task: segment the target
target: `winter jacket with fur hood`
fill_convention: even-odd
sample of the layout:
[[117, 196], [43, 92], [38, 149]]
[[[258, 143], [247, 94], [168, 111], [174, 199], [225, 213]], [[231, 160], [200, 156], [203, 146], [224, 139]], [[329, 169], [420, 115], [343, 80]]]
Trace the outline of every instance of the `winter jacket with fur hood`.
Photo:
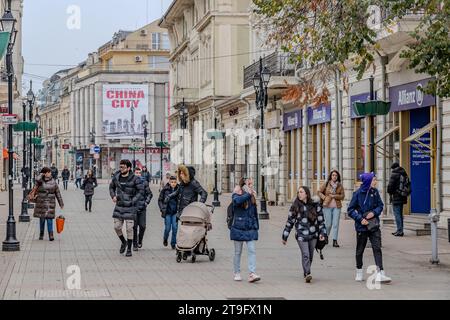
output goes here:
[[[178, 190], [168, 196], [165, 201], [167, 203], [171, 199], [175, 197], [177, 198], [177, 217], [179, 218], [184, 208], [191, 203], [199, 201], [205, 203], [207, 199], [207, 193], [200, 184], [195, 178], [195, 168], [188, 166], [180, 165], [178, 168], [178, 178], [180, 182]], [[184, 182], [180, 175], [180, 172], [183, 172], [186, 178]], [[200, 195], [200, 201], [198, 198]]]

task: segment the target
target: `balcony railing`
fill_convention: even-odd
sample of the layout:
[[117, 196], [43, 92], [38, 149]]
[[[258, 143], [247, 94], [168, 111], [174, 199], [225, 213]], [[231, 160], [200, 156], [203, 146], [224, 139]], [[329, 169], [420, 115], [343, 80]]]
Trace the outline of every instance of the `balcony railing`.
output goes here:
[[[286, 53], [275, 52], [263, 58], [263, 66], [267, 66], [270, 71], [272, 76], [293, 76], [295, 72], [295, 65], [289, 62], [289, 55]], [[252, 80], [255, 74], [259, 72], [259, 61], [257, 61], [252, 64], [244, 68], [244, 79], [243, 88], [245, 89], [253, 86]]]

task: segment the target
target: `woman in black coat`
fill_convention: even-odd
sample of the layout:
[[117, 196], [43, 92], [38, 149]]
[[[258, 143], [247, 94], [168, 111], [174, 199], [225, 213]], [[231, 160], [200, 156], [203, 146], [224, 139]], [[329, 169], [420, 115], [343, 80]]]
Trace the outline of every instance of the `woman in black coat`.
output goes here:
[[[88, 170], [87, 174], [84, 179], [81, 189], [84, 190], [85, 200], [85, 210], [91, 212], [92, 206], [92, 198], [94, 194], [94, 189], [98, 186], [96, 177], [93, 174], [92, 170]], [[89, 210], [88, 207], [88, 203], [89, 205]]]
[[327, 232], [325, 224], [325, 221], [320, 203], [312, 201], [310, 190], [305, 185], [299, 188], [297, 196], [289, 211], [288, 217], [285, 228], [282, 235], [282, 242], [285, 246], [291, 230], [295, 227], [296, 233], [296, 238], [302, 254], [302, 264], [305, 282], [309, 283], [312, 279], [311, 272], [311, 266], [314, 252], [318, 238], [322, 241], [326, 241]]

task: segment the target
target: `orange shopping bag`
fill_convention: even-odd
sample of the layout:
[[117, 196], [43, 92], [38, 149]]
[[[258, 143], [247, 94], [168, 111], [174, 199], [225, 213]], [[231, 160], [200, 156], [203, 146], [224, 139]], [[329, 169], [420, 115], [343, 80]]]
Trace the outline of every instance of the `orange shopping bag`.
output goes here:
[[58, 234], [62, 232], [64, 228], [65, 218], [65, 217], [61, 215], [56, 218], [56, 226], [57, 232]]

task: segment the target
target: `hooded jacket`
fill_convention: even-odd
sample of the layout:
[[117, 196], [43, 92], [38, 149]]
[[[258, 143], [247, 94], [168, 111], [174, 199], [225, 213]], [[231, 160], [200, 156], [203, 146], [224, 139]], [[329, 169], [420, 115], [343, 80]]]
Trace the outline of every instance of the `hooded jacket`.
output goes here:
[[178, 183], [174, 189], [173, 190], [169, 183], [167, 183], [161, 191], [158, 200], [158, 204], [161, 212], [165, 215], [172, 215], [177, 213], [177, 200], [176, 198], [172, 198], [168, 203], [165, 203], [164, 201], [168, 195], [177, 191], [179, 186], [178, 187]]
[[407, 177], [407, 174], [404, 168], [400, 167], [395, 167], [392, 171], [387, 188], [387, 191], [390, 195], [391, 203], [394, 205], [406, 204], [407, 202], [407, 197], [399, 194], [398, 191], [400, 183], [400, 177], [403, 176]]
[[[180, 165], [178, 168], [178, 178], [180, 182], [178, 190], [168, 196], [165, 200], [167, 204], [173, 197], [177, 198], [177, 217], [179, 218], [184, 208], [188, 205], [193, 202], [199, 201], [205, 203], [207, 199], [207, 193], [200, 184], [195, 178], [195, 168], [188, 166]], [[182, 171], [186, 177], [186, 181], [182, 181], [180, 174]], [[200, 200], [198, 200], [199, 194], [200, 196]]]
[[153, 198], [153, 194], [149, 186], [149, 184], [145, 177], [141, 176], [140, 179], [143, 185], [144, 192], [144, 196], [139, 198], [137, 203], [138, 211], [139, 209], [138, 214], [145, 212], [147, 207], [150, 203], [152, 198]]
[[65, 206], [57, 183], [53, 178], [45, 179], [43, 174], [40, 174], [36, 179], [36, 184], [38, 187], [36, 201], [33, 216], [37, 218], [43, 218], [54, 219], [56, 214], [55, 215], [56, 207], [56, 200], [61, 207]]
[[364, 173], [361, 177], [362, 183], [361, 187], [354, 192], [351, 200], [348, 206], [347, 212], [350, 217], [355, 220], [355, 230], [358, 232], [368, 232], [367, 226], [362, 225], [361, 222], [364, 218], [364, 215], [369, 212], [373, 212], [375, 217], [373, 217], [379, 221], [379, 217], [383, 211], [384, 205], [379, 193], [379, 192], [376, 188], [372, 188], [371, 185], [372, 181], [375, 176], [373, 173]]
[[251, 193], [244, 192], [242, 195], [235, 193], [232, 194], [233, 212], [233, 221], [230, 230], [230, 239], [237, 241], [251, 241], [258, 240], [258, 236], [259, 224], [257, 211], [255, 205], [251, 202]]
[[97, 180], [94, 176], [90, 177], [88, 177], [86, 176], [82, 184], [81, 189], [84, 190], [84, 195], [88, 196], [93, 195], [94, 195], [94, 190], [98, 185]]
[[[323, 215], [322, 206], [316, 201], [305, 204], [297, 198], [296, 199], [290, 208], [285, 228], [282, 235], [282, 239], [286, 241], [293, 227], [295, 226], [296, 234], [295, 236], [297, 241], [307, 242], [313, 239], [318, 239], [320, 235], [326, 236], [327, 232], [325, 224], [325, 220]], [[308, 213], [311, 209], [317, 212], [317, 218], [312, 222], [308, 217]]]
[[109, 187], [110, 194], [111, 198], [117, 197], [116, 204], [113, 213], [113, 218], [128, 220], [135, 220], [139, 206], [138, 202], [145, 198], [144, 184], [143, 184], [141, 179], [130, 172], [125, 182], [121, 183], [120, 182], [119, 178], [122, 173], [118, 172], [113, 177]]

